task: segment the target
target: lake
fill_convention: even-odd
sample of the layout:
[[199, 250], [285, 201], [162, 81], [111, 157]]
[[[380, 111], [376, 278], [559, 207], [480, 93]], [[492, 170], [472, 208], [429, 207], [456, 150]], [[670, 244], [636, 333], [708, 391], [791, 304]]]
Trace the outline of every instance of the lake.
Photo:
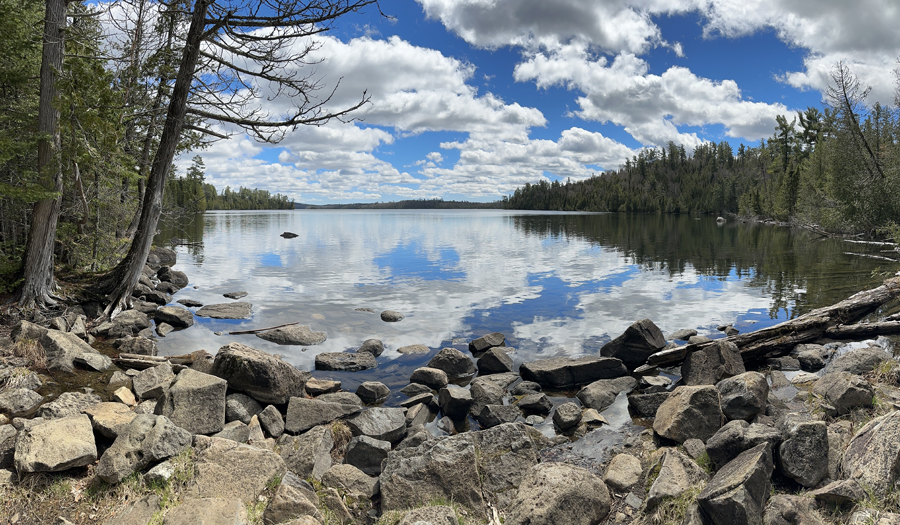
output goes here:
[[[488, 210], [301, 210], [293, 211], [218, 211], [185, 218], [163, 225], [155, 243], [174, 246], [179, 256], [175, 268], [187, 273], [191, 283], [172, 300], [191, 298], [207, 304], [229, 302], [222, 293], [244, 290], [254, 309], [251, 320], [214, 320], [197, 317], [193, 327], [159, 339], [162, 354], [181, 354], [202, 348], [212, 352], [233, 340], [279, 355], [302, 369], [313, 370], [315, 354], [356, 349], [366, 338], [382, 339], [386, 348], [375, 369], [357, 373], [317, 372], [316, 377], [338, 379], [352, 392], [361, 381], [380, 380], [394, 390], [389, 405], [404, 398], [395, 391], [407, 384], [410, 373], [431, 357], [400, 355], [397, 347], [423, 343], [435, 352], [448, 345], [467, 352], [467, 341], [490, 332], [504, 332], [516, 363], [559, 355], [592, 354], [638, 319], [650, 318], [666, 333], [692, 327], [705, 336], [722, 337], [715, 327], [730, 323], [743, 332], [771, 325], [880, 284], [884, 277], [873, 273], [891, 266], [877, 259], [878, 248], [819, 236], [799, 229], [730, 221], [720, 226], [714, 218], [665, 215], [589, 214]], [[226, 332], [267, 327], [296, 321], [328, 334], [323, 344], [306, 348], [276, 345], [251, 335], [229, 336]], [[377, 314], [386, 309], [400, 311], [407, 317], [398, 323], [384, 323]], [[288, 240], [279, 235], [287, 230], [299, 236]]]

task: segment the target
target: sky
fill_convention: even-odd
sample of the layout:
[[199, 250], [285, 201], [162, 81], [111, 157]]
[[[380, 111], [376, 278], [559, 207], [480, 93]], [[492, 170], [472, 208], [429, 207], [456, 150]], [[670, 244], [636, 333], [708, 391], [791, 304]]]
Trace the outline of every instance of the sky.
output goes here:
[[[366, 93], [370, 98], [350, 122], [332, 121], [321, 127], [302, 127], [287, 134], [279, 144], [260, 144], [234, 129], [232, 138], [181, 156], [176, 164], [182, 174], [195, 154], [203, 157], [207, 180], [218, 188], [255, 187], [286, 195], [297, 202], [316, 204], [430, 199], [494, 201], [530, 181], [581, 179], [618, 167], [643, 148], [665, 146], [670, 140], [690, 150], [705, 141], [752, 145], [774, 133], [776, 115], [793, 115], [809, 106], [821, 106], [833, 64], [843, 60], [871, 91], [868, 102], [894, 102], [894, 69], [900, 48], [900, 3], [895, 0], [497, 0], [381, 0], [382, 17], [374, 7], [339, 19], [332, 30], [317, 36], [316, 63], [301, 70], [321, 82], [320, 96], [336, 90], [326, 107], [337, 110], [354, 105]], [[262, 109], [276, 116], [290, 106], [290, 99], [261, 100]]]

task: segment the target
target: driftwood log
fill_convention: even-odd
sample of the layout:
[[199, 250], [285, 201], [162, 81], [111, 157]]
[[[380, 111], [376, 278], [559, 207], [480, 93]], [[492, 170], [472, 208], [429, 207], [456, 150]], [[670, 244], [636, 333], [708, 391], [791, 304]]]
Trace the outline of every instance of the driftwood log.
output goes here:
[[114, 361], [121, 367], [142, 370], [156, 366], [167, 362], [172, 365], [176, 372], [183, 368], [192, 364], [196, 361], [208, 357], [212, 357], [210, 353], [204, 350], [199, 350], [188, 354], [173, 356], [154, 356], [124, 353], [120, 354]]
[[[751, 361], [773, 353], [788, 353], [798, 344], [810, 342], [823, 337], [848, 338], [900, 332], [900, 323], [893, 321], [856, 325], [852, 324], [882, 305], [900, 297], [900, 278], [891, 278], [877, 288], [860, 292], [834, 305], [817, 309], [788, 321], [752, 332], [730, 336], [724, 339], [737, 345], [744, 361]], [[720, 340], [686, 345], [658, 352], [650, 356], [644, 365], [634, 372], [643, 372], [659, 366], [672, 366], [680, 363], [689, 353], [715, 344]]]

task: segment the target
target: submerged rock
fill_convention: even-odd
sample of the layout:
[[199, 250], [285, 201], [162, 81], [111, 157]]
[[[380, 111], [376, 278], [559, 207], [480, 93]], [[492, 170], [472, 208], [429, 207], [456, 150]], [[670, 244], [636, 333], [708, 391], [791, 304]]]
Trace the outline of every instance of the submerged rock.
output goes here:
[[247, 302], [235, 302], [231, 303], [207, 305], [197, 310], [196, 315], [203, 317], [218, 319], [249, 319], [252, 314], [252, 304]]

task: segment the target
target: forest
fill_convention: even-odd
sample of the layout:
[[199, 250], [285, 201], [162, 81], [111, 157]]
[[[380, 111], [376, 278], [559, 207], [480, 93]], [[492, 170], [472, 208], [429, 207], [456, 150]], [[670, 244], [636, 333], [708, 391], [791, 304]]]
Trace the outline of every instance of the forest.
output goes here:
[[[834, 65], [824, 108], [810, 107], [792, 116], [778, 116], [773, 136], [759, 140], [758, 146], [750, 147], [741, 144], [735, 152], [728, 141], [704, 143], [688, 154], [683, 146], [671, 143], [662, 148], [645, 148], [621, 167], [579, 181], [551, 182], [545, 180], [519, 188], [502, 202], [507, 209], [723, 214], [784, 221], [830, 232], [889, 236], [897, 238], [900, 215], [900, 117], [896, 108], [865, 104], [868, 92], [845, 64]], [[895, 97], [900, 102], [900, 89]]]

